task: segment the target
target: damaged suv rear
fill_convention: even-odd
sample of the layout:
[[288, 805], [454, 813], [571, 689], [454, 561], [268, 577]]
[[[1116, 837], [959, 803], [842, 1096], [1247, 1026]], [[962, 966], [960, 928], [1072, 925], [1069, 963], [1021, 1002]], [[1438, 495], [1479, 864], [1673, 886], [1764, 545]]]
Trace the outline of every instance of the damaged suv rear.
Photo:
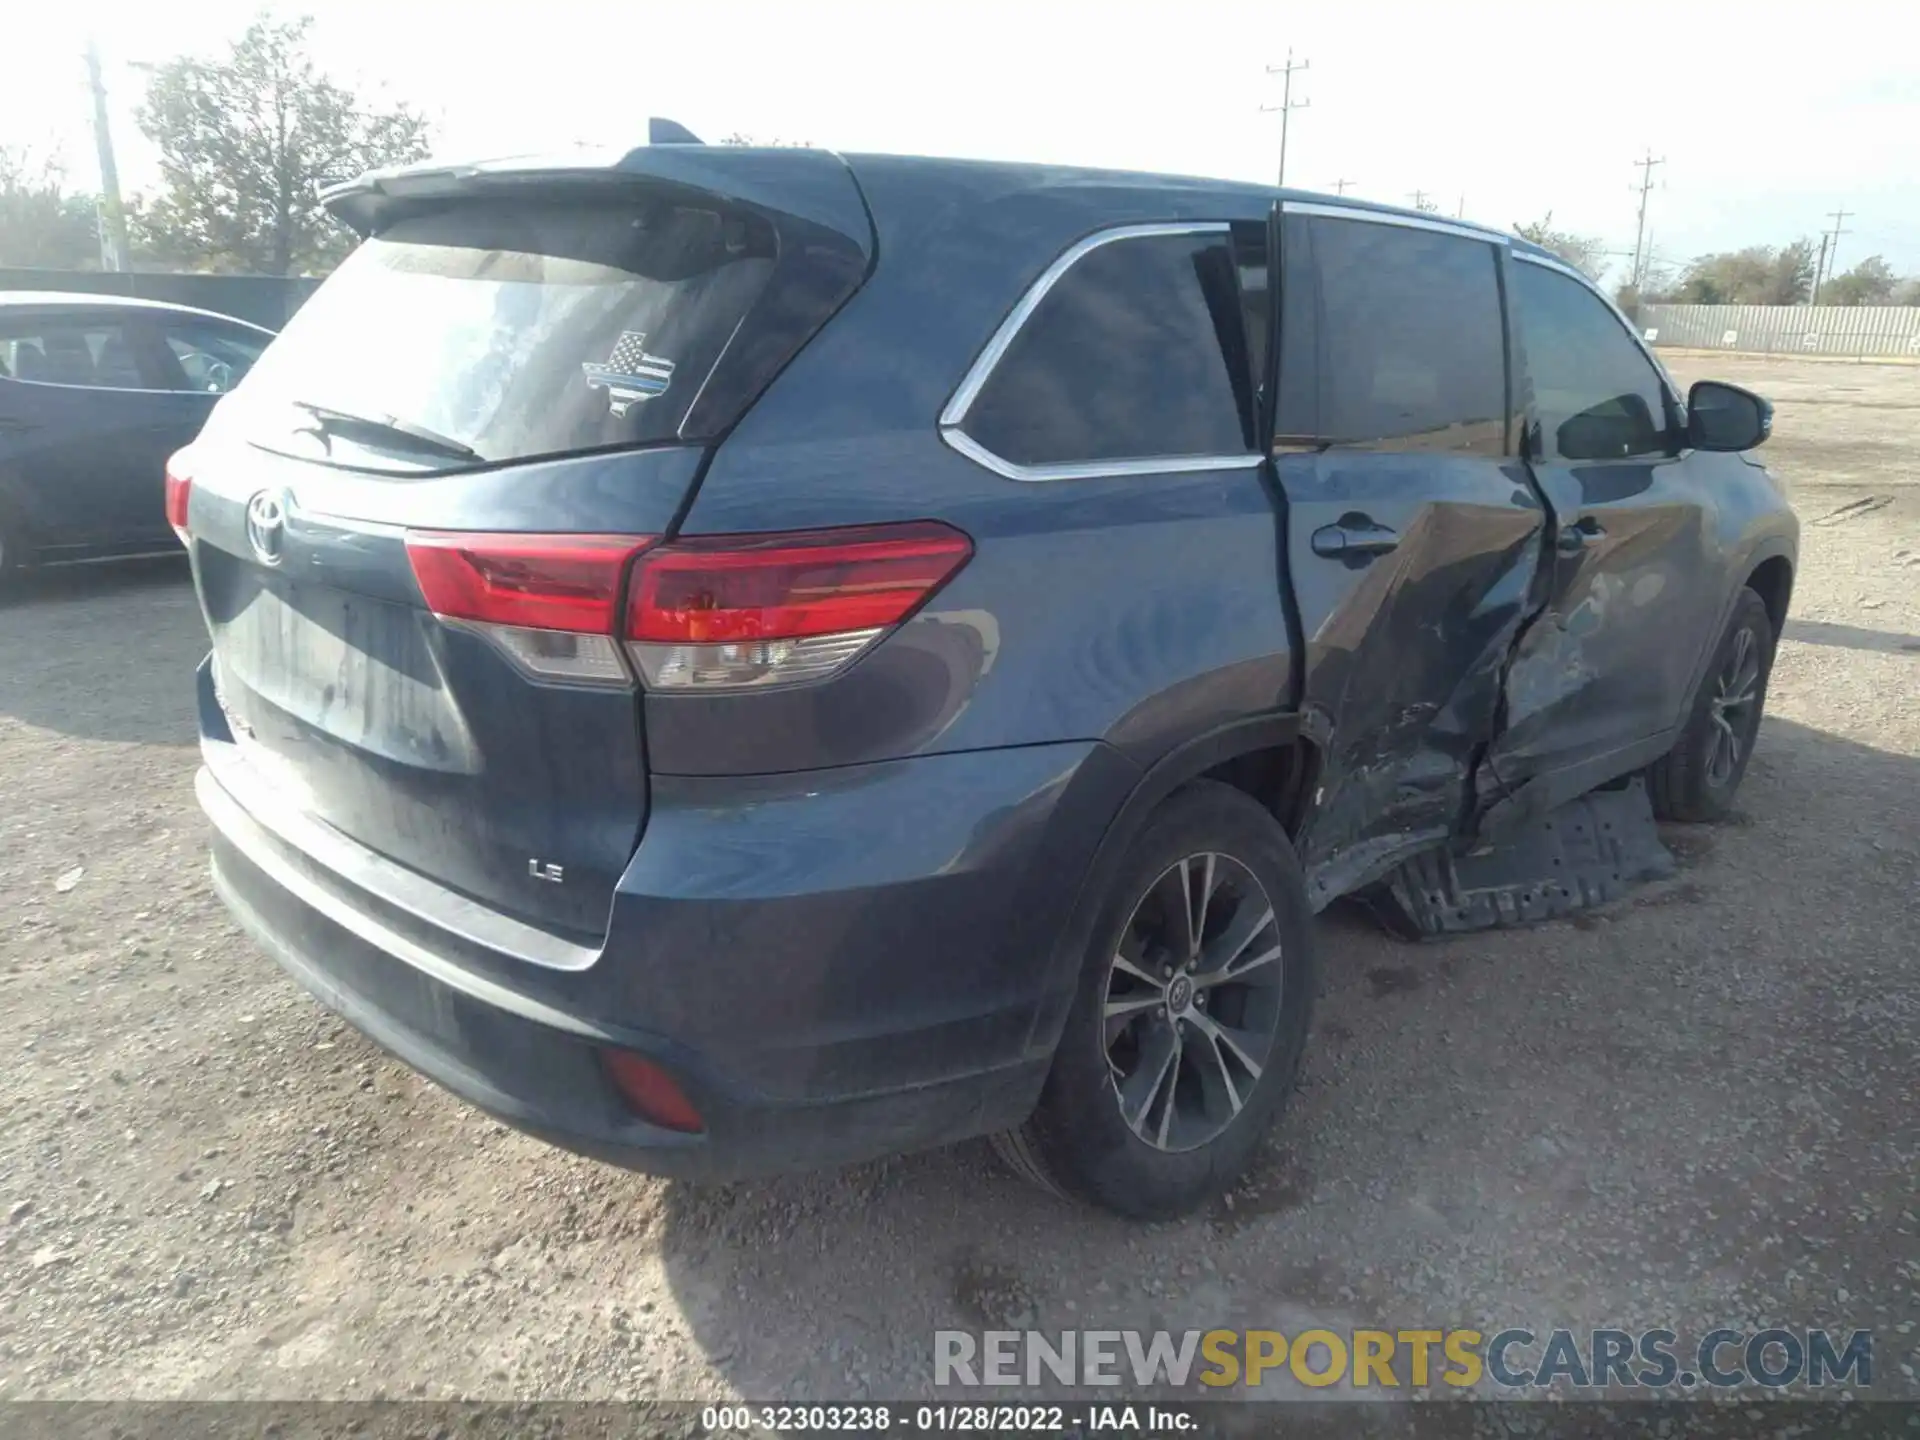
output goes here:
[[[1585, 279], [1521, 240], [1424, 216], [1254, 186], [1041, 167], [667, 145], [606, 159], [383, 171], [328, 199], [365, 237], [170, 469], [168, 515], [188, 544], [214, 647], [198, 679], [215, 882], [239, 920], [301, 983], [394, 1053], [483, 1108], [565, 1146], [658, 1173], [723, 1176], [848, 1161], [987, 1133], [1034, 1179], [1135, 1216], [1180, 1214], [1232, 1183], [1293, 1087], [1315, 997], [1312, 914], [1345, 893], [1394, 897], [1418, 927], [1443, 928], [1466, 859], [1604, 786], [1684, 820], [1723, 814], [1749, 758], [1796, 564], [1796, 521], [1751, 450], [1770, 424], [1764, 401], [1728, 385], [1679, 394], [1631, 328]], [[1587, 893], [1528, 894], [1515, 914], [1556, 913]]]

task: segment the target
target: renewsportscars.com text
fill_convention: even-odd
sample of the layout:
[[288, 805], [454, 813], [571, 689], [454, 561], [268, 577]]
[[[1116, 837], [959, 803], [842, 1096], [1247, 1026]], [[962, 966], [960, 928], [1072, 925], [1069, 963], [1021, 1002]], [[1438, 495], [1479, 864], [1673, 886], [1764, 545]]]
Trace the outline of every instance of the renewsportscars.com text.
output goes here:
[[935, 1332], [935, 1384], [962, 1387], [1061, 1384], [1073, 1386], [1257, 1386], [1289, 1380], [1312, 1389], [1347, 1384], [1355, 1388], [1473, 1387], [1486, 1382], [1507, 1389], [1672, 1389], [1849, 1385], [1863, 1388], [1873, 1383], [1873, 1337], [1870, 1331], [1716, 1329], [1689, 1343], [1672, 1331], [1503, 1329], [1488, 1335], [1476, 1329], [1310, 1329], [1290, 1335], [1275, 1330], [1144, 1331], [1130, 1330]]

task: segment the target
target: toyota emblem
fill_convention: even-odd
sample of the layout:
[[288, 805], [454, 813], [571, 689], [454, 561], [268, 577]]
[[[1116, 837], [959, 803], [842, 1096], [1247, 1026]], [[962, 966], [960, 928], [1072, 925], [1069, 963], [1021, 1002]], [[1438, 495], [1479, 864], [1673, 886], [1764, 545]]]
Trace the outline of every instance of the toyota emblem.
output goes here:
[[281, 562], [285, 536], [286, 506], [281, 496], [271, 491], [261, 491], [251, 496], [246, 509], [246, 530], [250, 546], [259, 560], [265, 565], [274, 566]]

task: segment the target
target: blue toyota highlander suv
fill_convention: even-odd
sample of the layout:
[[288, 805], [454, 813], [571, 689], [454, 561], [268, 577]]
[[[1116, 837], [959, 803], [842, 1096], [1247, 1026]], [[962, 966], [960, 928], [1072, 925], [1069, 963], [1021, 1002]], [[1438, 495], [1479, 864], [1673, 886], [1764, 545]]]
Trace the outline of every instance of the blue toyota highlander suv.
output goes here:
[[616, 157], [379, 171], [327, 195], [364, 238], [169, 469], [168, 516], [188, 544], [213, 646], [197, 680], [215, 881], [238, 919], [301, 983], [394, 1053], [477, 1105], [564, 1146], [666, 1175], [723, 1176], [852, 1160], [984, 1134], [1042, 1183], [1136, 1216], [1176, 1215], [1231, 1184], [1296, 1082], [1316, 987], [1312, 915], [1424, 853], [1461, 853], [1598, 786], [1642, 772], [1659, 814], [1693, 820], [1724, 814], [1750, 754], [1796, 565], [1797, 525], [1776, 484], [1748, 454], [1771, 423], [1757, 396], [1705, 382], [1683, 398], [1628, 324], [1584, 278], [1520, 239], [1431, 217], [1245, 184], [1031, 166], [661, 144]]

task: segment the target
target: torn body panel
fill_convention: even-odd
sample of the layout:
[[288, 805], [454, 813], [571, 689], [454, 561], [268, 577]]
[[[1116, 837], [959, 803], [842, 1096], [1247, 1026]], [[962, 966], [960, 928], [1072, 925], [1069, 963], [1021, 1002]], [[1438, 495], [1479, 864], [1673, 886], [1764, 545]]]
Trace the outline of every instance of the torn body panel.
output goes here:
[[[1303, 637], [1302, 706], [1331, 720], [1317, 802], [1301, 843], [1312, 897], [1318, 906], [1388, 870], [1411, 853], [1446, 841], [1467, 813], [1475, 764], [1492, 734], [1500, 703], [1501, 680], [1516, 634], [1530, 613], [1545, 529], [1545, 511], [1518, 463], [1456, 455], [1327, 452], [1279, 456], [1275, 468], [1287, 500], [1289, 561]], [[1383, 548], [1360, 554], [1326, 554], [1328, 528], [1379, 536]]]
[[1636, 779], [1621, 788], [1593, 791], [1538, 817], [1495, 843], [1483, 843], [1463, 852], [1433, 851], [1408, 860], [1364, 897], [1371, 911], [1393, 932], [1407, 938], [1438, 938], [1446, 935], [1529, 924], [1573, 914], [1608, 903], [1639, 884], [1672, 876], [1677, 865], [1661, 841], [1643, 781]]
[[1793, 523], [1765, 470], [1740, 456], [1686, 451], [1677, 456], [1579, 465], [1536, 463], [1533, 469], [1554, 516], [1542, 612], [1520, 632], [1505, 685], [1502, 719], [1477, 786], [1482, 819], [1493, 828], [1553, 809], [1598, 784], [1658, 759], [1682, 726], [1731, 605], [1760, 557], [1793, 551]]

